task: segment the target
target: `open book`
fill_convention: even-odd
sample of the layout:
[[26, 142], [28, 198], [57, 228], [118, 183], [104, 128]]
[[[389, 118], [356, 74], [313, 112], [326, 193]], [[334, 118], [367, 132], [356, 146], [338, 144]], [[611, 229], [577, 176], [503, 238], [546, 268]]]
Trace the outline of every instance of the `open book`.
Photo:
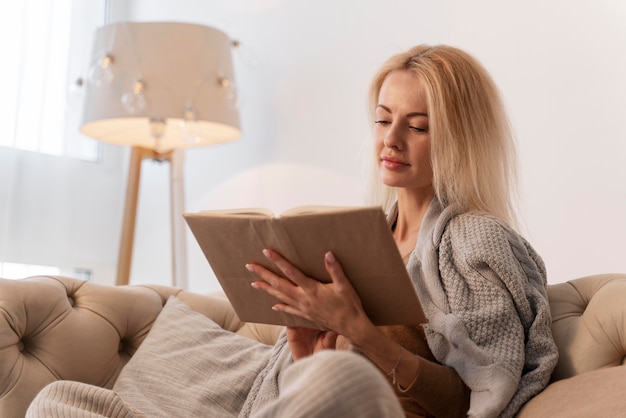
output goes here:
[[262, 250], [266, 248], [275, 250], [309, 276], [328, 283], [331, 279], [324, 266], [324, 256], [327, 251], [332, 251], [342, 266], [346, 275], [360, 297], [368, 317], [377, 325], [413, 324], [425, 322], [420, 304], [394, 240], [382, 209], [378, 207], [343, 207], [307, 206], [291, 209], [277, 216], [265, 209], [245, 209], [206, 211], [184, 214], [185, 218], [219, 282], [241, 321], [294, 326], [316, 327], [309, 321], [270, 309], [278, 301], [264, 292], [252, 288], [250, 284], [257, 278], [244, 267], [248, 263], [258, 263], [279, 274], [279, 270], [263, 256]]

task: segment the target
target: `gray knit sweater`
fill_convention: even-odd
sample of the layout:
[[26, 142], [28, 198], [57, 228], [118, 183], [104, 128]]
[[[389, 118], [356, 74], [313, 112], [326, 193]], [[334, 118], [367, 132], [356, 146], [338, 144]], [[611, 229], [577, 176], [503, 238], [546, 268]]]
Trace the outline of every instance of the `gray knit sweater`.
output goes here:
[[[498, 219], [487, 214], [461, 213], [452, 208], [443, 209], [436, 198], [431, 204], [422, 222], [417, 244], [408, 261], [408, 269], [429, 322], [425, 327], [428, 344], [437, 360], [455, 369], [471, 390], [469, 417], [512, 417], [524, 403], [546, 386], [558, 359], [558, 354], [551, 332], [551, 320], [546, 287], [546, 276], [543, 261], [523, 238]], [[389, 218], [394, 219], [398, 214], [394, 210]]]

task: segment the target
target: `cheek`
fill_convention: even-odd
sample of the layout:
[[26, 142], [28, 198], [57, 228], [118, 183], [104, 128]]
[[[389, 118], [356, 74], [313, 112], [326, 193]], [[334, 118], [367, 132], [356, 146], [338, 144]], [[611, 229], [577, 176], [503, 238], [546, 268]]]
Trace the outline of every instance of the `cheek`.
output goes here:
[[429, 164], [430, 166], [431, 160], [431, 149], [429, 141], [428, 143], [423, 146], [422, 154], [425, 162]]
[[420, 170], [424, 170], [432, 171], [431, 163], [430, 148], [429, 143], [424, 143], [417, 146], [412, 150], [412, 153], [415, 157], [415, 161], [416, 165], [422, 169]]

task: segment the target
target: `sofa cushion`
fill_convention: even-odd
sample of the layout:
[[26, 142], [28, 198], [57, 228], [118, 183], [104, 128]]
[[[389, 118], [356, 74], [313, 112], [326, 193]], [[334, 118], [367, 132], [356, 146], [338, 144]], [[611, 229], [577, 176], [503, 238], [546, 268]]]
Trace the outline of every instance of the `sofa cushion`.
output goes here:
[[257, 342], [223, 329], [213, 321], [194, 311], [175, 297], [170, 297], [141, 346], [123, 369], [113, 389], [125, 402], [150, 417], [171, 416], [236, 416], [246, 398], [248, 390], [259, 372], [266, 363], [272, 347]]
[[528, 402], [519, 413], [517, 418], [528, 418], [545, 417], [556, 418], [593, 417], [597, 416], [608, 417], [624, 416], [626, 409], [626, 366], [616, 366], [584, 373], [552, 383], [542, 392]]
[[559, 360], [552, 376], [553, 381], [563, 379], [594, 370], [626, 364], [626, 303], [626, 274], [602, 274], [573, 280], [548, 287], [552, 318], [552, 331], [559, 350]]

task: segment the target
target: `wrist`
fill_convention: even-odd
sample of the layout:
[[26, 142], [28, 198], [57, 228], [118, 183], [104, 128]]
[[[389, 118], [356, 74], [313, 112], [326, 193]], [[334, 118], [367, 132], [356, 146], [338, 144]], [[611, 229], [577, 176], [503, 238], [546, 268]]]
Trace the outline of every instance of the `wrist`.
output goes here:
[[361, 352], [367, 352], [371, 350], [371, 346], [376, 344], [384, 336], [374, 324], [366, 318], [364, 321], [353, 321], [349, 333], [343, 334], [350, 342], [353, 348]]
[[372, 329], [367, 328], [355, 333], [355, 339], [352, 343], [355, 350], [371, 360], [381, 371], [388, 379], [392, 385], [402, 391], [407, 391], [414, 384], [418, 377], [420, 366], [420, 358], [405, 349], [395, 341], [391, 339], [376, 327], [372, 325]]
[[387, 377], [391, 378], [392, 385], [395, 387], [397, 383], [397, 369], [399, 365], [402, 358], [403, 349], [401, 347], [396, 361], [392, 369], [387, 373]]

